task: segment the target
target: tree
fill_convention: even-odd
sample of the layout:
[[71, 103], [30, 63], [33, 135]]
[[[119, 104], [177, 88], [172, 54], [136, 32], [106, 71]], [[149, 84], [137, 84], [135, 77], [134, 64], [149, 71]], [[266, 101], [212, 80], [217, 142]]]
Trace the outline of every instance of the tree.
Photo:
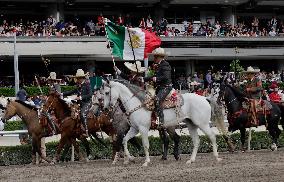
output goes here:
[[244, 70], [244, 69], [240, 64], [240, 60], [238, 59], [233, 60], [230, 64], [230, 71], [233, 72], [240, 73], [238, 72], [243, 72]]

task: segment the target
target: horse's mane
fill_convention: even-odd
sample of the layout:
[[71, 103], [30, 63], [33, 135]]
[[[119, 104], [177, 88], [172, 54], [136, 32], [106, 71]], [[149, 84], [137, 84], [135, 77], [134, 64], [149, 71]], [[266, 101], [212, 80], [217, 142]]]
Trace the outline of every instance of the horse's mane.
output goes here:
[[57, 98], [58, 98], [59, 103], [60, 103], [65, 111], [68, 111], [68, 114], [71, 114], [71, 111], [68, 105], [64, 100], [60, 98], [58, 94], [54, 93], [49, 94], [52, 95]]
[[235, 95], [236, 97], [241, 99], [245, 97], [245, 94], [243, 93], [238, 89], [237, 88], [230, 85], [225, 85], [229, 88], [230, 88]]
[[38, 109], [34, 106], [28, 104], [24, 102], [19, 100], [16, 100], [14, 101], [32, 110], [36, 110]]
[[123, 79], [116, 79], [118, 80], [114, 80], [112, 81], [118, 82], [122, 84], [128, 88], [141, 102], [144, 102], [146, 95], [146, 91], [140, 87], [136, 85], [132, 84], [128, 81]]

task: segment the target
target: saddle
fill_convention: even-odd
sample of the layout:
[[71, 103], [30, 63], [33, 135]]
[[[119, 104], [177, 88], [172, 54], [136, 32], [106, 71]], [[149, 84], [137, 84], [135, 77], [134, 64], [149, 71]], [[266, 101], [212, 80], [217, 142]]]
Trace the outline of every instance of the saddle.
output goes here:
[[[174, 89], [173, 88], [169, 94], [168, 94], [161, 107], [164, 109], [176, 108], [177, 107], [183, 106], [184, 102], [183, 98], [179, 92]], [[143, 103], [143, 104], [146, 108], [146, 109], [150, 111], [154, 111], [155, 107], [154, 103], [155, 101], [155, 94], [151, 93], [152, 92], [147, 92], [145, 99]]]
[[270, 114], [271, 112], [272, 107], [271, 103], [266, 100], [258, 99], [250, 99], [249, 101], [245, 102], [244, 101], [243, 108], [248, 114], [249, 116], [248, 122], [246, 125], [249, 127], [259, 126], [259, 115], [264, 115], [266, 116]]

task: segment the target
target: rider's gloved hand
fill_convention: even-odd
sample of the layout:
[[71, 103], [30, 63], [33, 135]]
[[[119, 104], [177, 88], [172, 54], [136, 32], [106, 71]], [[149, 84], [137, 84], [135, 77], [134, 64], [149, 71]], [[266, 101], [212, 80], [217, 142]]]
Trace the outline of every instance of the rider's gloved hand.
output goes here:
[[117, 73], [119, 76], [121, 73], [121, 72], [115, 65], [113, 68]]

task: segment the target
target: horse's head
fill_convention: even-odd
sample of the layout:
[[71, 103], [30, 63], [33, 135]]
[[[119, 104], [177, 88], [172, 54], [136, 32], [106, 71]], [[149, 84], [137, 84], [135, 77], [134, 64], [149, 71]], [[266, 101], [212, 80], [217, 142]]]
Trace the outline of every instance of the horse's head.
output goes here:
[[226, 92], [226, 86], [227, 88], [226, 84], [222, 83], [221, 82], [219, 89], [217, 101], [218, 104], [220, 104], [224, 101]]
[[51, 110], [54, 110], [56, 106], [57, 105], [60, 98], [60, 94], [57, 92], [50, 92], [46, 99], [46, 100], [43, 106], [43, 110], [41, 111], [46, 112], [47, 112]]
[[3, 116], [2, 120], [4, 124], [7, 120], [8, 120], [10, 119], [17, 114], [17, 110], [15, 106], [14, 105], [14, 101], [10, 101], [9, 98], [3, 115]]
[[107, 81], [103, 80], [103, 82], [102, 86], [100, 90], [100, 92], [102, 95], [104, 105], [104, 109], [108, 109], [114, 107], [114, 106], [116, 103], [119, 97], [119, 93], [117, 92], [115, 87], [114, 82], [110, 81]]

